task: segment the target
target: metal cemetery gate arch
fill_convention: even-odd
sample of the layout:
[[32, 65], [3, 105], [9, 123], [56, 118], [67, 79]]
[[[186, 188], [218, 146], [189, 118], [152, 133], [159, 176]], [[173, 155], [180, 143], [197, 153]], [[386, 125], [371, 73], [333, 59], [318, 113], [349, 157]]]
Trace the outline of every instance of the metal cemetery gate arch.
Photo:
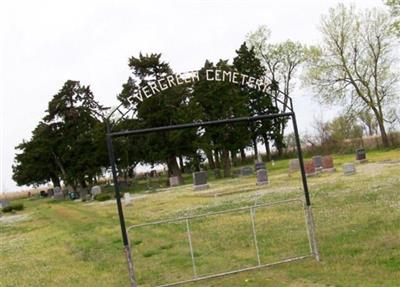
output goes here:
[[[120, 194], [120, 188], [117, 174], [115, 157], [113, 147], [113, 138], [137, 135], [163, 131], [169, 131], [210, 126], [220, 125], [232, 123], [250, 123], [267, 119], [284, 118], [291, 118], [294, 132], [304, 194], [304, 202], [306, 217], [308, 237], [312, 255], [318, 262], [320, 259], [316, 239], [314, 224], [308, 187], [296, 118], [293, 107], [293, 103], [291, 98], [284, 95], [279, 90], [275, 90], [270, 94], [266, 92], [267, 88], [270, 89], [272, 85], [267, 85], [265, 81], [256, 83], [258, 79], [253, 78], [252, 83], [253, 87], [257, 88], [264, 91], [266, 95], [272, 97], [275, 101], [276, 105], [281, 104], [283, 112], [259, 115], [251, 117], [242, 117], [202, 122], [197, 122], [132, 130], [116, 131], [112, 131], [116, 124], [122, 119], [133, 117], [133, 107], [126, 108], [123, 103], [113, 110], [105, 120], [107, 127], [107, 144], [113, 179], [115, 194], [124, 248], [127, 260], [131, 287], [137, 287], [135, 272], [123, 211]], [[163, 285], [164, 286], [171, 286], [179, 284], [207, 279], [254, 269], [292, 261], [293, 260], [286, 260], [279, 262], [270, 264], [260, 265], [254, 267], [201, 277], [190, 280]], [[149, 89], [145, 90], [142, 88], [142, 95], [140, 92], [132, 97], [143, 101], [143, 93], [145, 98], [152, 96]], [[179, 75], [170, 75], [164, 78], [168, 80], [168, 85], [164, 84], [167, 89], [171, 81], [175, 80], [174, 85], [179, 85]], [[236, 82], [234, 81], [235, 77], [231, 75], [230, 82], [238, 84], [240, 75], [236, 72], [237, 76]], [[195, 73], [194, 79], [200, 79], [197, 71], [189, 72], [193, 80], [193, 73]], [[157, 92], [157, 88], [154, 84], [151, 88], [152, 92]], [[159, 87], [162, 87], [162, 83], [158, 80]], [[186, 78], [182, 77], [180, 81], [184, 82]], [[115, 120], [116, 115], [121, 118]], [[251, 80], [252, 77], [244, 75]], [[114, 117], [115, 123], [111, 122]], [[182, 220], [187, 220], [187, 218], [181, 218]], [[218, 70], [214, 70], [216, 75]], [[210, 80], [214, 81], [217, 77]], [[209, 80], [208, 74], [206, 80]], [[284, 99], [279, 98], [284, 96]]]

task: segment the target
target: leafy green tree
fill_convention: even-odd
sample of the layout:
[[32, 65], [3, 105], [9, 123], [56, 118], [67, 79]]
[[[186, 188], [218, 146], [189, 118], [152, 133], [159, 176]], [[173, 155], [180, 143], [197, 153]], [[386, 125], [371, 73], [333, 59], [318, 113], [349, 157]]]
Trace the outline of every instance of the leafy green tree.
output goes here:
[[[193, 90], [193, 104], [200, 109], [197, 120], [207, 121], [216, 120], [249, 115], [247, 107], [247, 99], [238, 87], [226, 81], [200, 81], [195, 83]], [[221, 158], [222, 164], [224, 171], [224, 176], [230, 176], [231, 166], [229, 155], [230, 152], [235, 153], [239, 149], [243, 148], [250, 142], [250, 138], [247, 126], [242, 124], [235, 124], [231, 125], [223, 125], [219, 126], [205, 127], [203, 135], [201, 137], [202, 148], [208, 156], [210, 163], [210, 152], [214, 151], [216, 163]], [[211, 61], [206, 61], [203, 67], [200, 71], [200, 74], [204, 74], [206, 69], [216, 69], [223, 70], [227, 72], [234, 72], [235, 70], [233, 66], [229, 64], [227, 60], [220, 60], [215, 66]]]
[[[272, 99], [271, 95], [265, 93], [247, 85], [242, 85], [240, 88], [243, 97], [247, 98], [247, 102], [248, 114], [252, 116], [276, 113], [279, 112]], [[233, 60], [234, 66], [240, 73], [252, 76], [258, 78], [262, 78], [265, 74], [265, 69], [261, 64], [260, 59], [256, 57], [253, 46], [249, 49], [245, 42], [243, 43], [240, 48], [236, 51], [237, 55]], [[270, 140], [275, 140], [280, 134], [280, 121], [264, 120], [261, 123], [257, 122], [250, 126], [252, 137], [253, 147], [254, 147], [256, 158], [258, 153], [257, 142], [258, 137], [262, 138], [264, 142], [267, 154], [267, 158], [270, 159], [270, 149], [269, 144]]]
[[328, 129], [330, 136], [330, 138], [337, 142], [341, 142], [347, 139], [362, 138], [363, 132], [363, 128], [357, 123], [357, 119], [355, 117], [346, 115], [342, 115], [335, 118], [328, 123]]
[[340, 3], [337, 7], [330, 9], [329, 14], [324, 17], [321, 22], [321, 31], [323, 35], [323, 43], [320, 47], [313, 50], [314, 55], [308, 63], [307, 73], [305, 77], [305, 83], [311, 87], [320, 100], [328, 104], [341, 104], [354, 113], [358, 113], [363, 110], [367, 110], [373, 114], [378, 124], [383, 144], [386, 148], [390, 145], [385, 126], [385, 122], [392, 121], [393, 109], [399, 105], [398, 83], [399, 75], [395, 65], [398, 58], [395, 52], [395, 45], [391, 31], [391, 22], [389, 16], [386, 12], [376, 9], [359, 12], [352, 6], [348, 7]]
[[52, 139], [50, 127], [41, 121], [33, 132], [32, 138], [28, 141], [24, 141], [15, 148], [21, 152], [16, 154], [15, 159], [15, 163], [13, 166], [13, 180], [19, 185], [37, 185], [44, 184], [52, 180], [53, 186], [60, 186], [60, 172], [56, 164], [53, 156], [49, 149]]
[[[191, 122], [195, 113], [195, 108], [191, 106], [190, 101], [191, 94], [189, 85], [174, 86], [160, 92], [155, 96], [146, 98], [141, 101], [136, 98], [129, 103], [127, 99], [131, 97], [138, 89], [148, 86], [150, 82], [157, 81], [173, 72], [168, 63], [161, 60], [161, 54], [148, 54], [144, 55], [140, 54], [138, 58], [132, 56], [129, 60], [129, 66], [133, 74], [124, 85], [121, 93], [118, 98], [122, 103], [133, 108], [138, 127], [144, 128], [171, 125], [182, 123]], [[140, 157], [137, 159], [142, 162], [153, 164], [160, 163], [166, 163], [168, 167], [169, 175], [178, 177], [182, 183], [183, 180], [181, 170], [177, 162], [177, 157], [187, 155], [191, 155], [196, 152], [197, 147], [194, 143], [197, 135], [195, 130], [179, 130], [181, 131], [164, 132], [148, 134], [144, 136], [135, 137], [141, 144], [135, 148], [141, 151], [130, 151]]]
[[46, 115], [34, 131], [30, 141], [24, 142], [16, 147], [23, 152], [17, 155], [14, 170], [14, 179], [19, 185], [41, 184], [51, 180], [54, 186], [60, 186], [60, 178], [72, 191], [78, 185], [85, 187], [93, 182], [97, 175], [101, 175], [101, 168], [108, 166], [108, 160], [105, 141], [105, 128], [98, 116], [103, 109], [94, 99], [93, 95], [88, 86], [81, 86], [79, 82], [68, 80], [50, 102]]
[[385, 3], [390, 9], [391, 14], [392, 18], [392, 24], [393, 32], [398, 36], [396, 37], [400, 37], [400, 0], [386, 0]]

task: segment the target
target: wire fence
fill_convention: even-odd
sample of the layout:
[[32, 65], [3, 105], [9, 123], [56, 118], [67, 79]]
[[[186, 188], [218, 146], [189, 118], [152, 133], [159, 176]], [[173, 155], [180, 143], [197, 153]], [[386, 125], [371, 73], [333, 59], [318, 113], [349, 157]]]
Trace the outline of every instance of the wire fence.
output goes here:
[[291, 199], [273, 202], [269, 202], [196, 215], [169, 219], [134, 225], [128, 227], [128, 235], [130, 239], [135, 266], [137, 279], [140, 286], [157, 286], [161, 287], [174, 286], [186, 283], [226, 276], [237, 273], [271, 266], [302, 259], [313, 256], [312, 246], [308, 227], [307, 207], [301, 199]]

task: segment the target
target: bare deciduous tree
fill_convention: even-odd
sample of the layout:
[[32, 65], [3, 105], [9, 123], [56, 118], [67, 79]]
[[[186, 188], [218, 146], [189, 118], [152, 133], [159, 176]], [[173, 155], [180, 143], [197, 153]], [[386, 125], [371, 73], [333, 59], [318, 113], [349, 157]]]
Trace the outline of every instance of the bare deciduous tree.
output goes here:
[[376, 119], [382, 139], [383, 144], [386, 148], [390, 145], [385, 126], [385, 122], [393, 121], [393, 109], [399, 105], [398, 83], [399, 77], [397, 64], [396, 43], [391, 32], [391, 22], [390, 17], [386, 12], [376, 9], [359, 12], [352, 6], [348, 7], [340, 3], [336, 8], [330, 9], [329, 14], [324, 16], [321, 21], [321, 31], [323, 35], [323, 44], [313, 49], [313, 57], [309, 60], [307, 72], [304, 78], [304, 82], [313, 88], [316, 95], [324, 102], [328, 104], [338, 103], [353, 111], [369, 110]]

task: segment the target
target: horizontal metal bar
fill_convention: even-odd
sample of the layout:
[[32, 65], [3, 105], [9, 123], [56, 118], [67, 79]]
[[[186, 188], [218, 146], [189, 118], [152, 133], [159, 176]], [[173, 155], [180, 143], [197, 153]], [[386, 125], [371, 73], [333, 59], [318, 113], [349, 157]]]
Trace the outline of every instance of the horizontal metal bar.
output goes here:
[[312, 257], [312, 255], [303, 255], [305, 256], [301, 256], [289, 258], [279, 261], [272, 263], [255, 266], [231, 271], [215, 274], [211, 275], [203, 276], [178, 282], [161, 285], [155, 286], [158, 287], [168, 287], [175, 286], [187, 283], [195, 282], [208, 279], [217, 278], [225, 276], [239, 273], [258, 269], [270, 267], [275, 266], [281, 264], [288, 263], [294, 261], [301, 260], [307, 258]]
[[293, 115], [292, 111], [285, 113], [281, 113], [261, 115], [250, 117], [242, 117], [220, 120], [208, 121], [204, 122], [200, 121], [191, 123], [174, 125], [157, 127], [141, 129], [131, 130], [109, 133], [109, 136], [114, 137], [119, 137], [131, 135], [136, 134], [142, 134], [154, 132], [175, 130], [205, 126], [219, 125], [222, 124], [244, 122], [250, 122], [254, 121], [274, 118], [283, 117], [288, 117]]
[[183, 221], [190, 219], [205, 217], [223, 214], [246, 210], [255, 209], [259, 207], [265, 207], [277, 205], [292, 202], [299, 202], [303, 203], [303, 200], [299, 198], [295, 198], [297, 199], [292, 199], [273, 202], [262, 203], [262, 204], [248, 206], [237, 208], [214, 212], [207, 213], [196, 215], [184, 217], [180, 217], [172, 219], [157, 221], [147, 223], [132, 225], [127, 228], [129, 232], [129, 230], [135, 228], [153, 225], [172, 223], [176, 222]]

